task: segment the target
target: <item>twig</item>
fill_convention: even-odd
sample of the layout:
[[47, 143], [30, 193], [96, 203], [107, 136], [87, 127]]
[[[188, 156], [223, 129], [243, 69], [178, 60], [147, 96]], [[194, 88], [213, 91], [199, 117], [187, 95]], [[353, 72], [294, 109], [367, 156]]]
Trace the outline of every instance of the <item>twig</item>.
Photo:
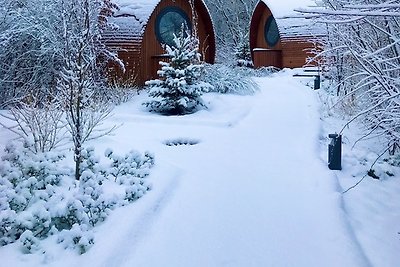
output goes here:
[[[355, 184], [344, 191], [343, 190], [342, 194], [348, 193], [347, 192], [359, 185], [365, 178], [366, 177], [368, 176], [368, 173], [366, 174]], [[382, 157], [390, 148], [390, 146], [388, 146], [375, 160], [371, 166], [370, 169], [371, 170], [376, 163], [377, 163], [378, 159]]]

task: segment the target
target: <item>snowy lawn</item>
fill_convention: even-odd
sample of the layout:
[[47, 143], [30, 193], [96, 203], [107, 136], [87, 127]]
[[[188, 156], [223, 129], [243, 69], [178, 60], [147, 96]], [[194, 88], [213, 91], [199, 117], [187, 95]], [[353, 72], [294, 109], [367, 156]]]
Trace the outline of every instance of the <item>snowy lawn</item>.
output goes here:
[[[144, 101], [142, 95], [116, 108], [113, 116], [107, 123], [121, 125], [112, 136], [108, 136], [91, 143], [101, 155], [108, 147], [122, 155], [132, 149], [154, 153], [156, 162], [149, 178], [153, 185], [153, 190], [132, 204], [115, 210], [107, 220], [95, 229], [95, 244], [87, 253], [80, 255], [71, 250], [65, 250], [51, 237], [42, 243], [43, 250], [31, 255], [22, 254], [17, 243], [0, 248], [0, 266], [131, 266], [316, 266], [374, 266], [391, 267], [400, 261], [400, 190], [398, 169], [390, 170], [394, 175], [381, 180], [366, 179], [359, 186], [343, 195], [342, 191], [357, 182], [369, 167], [358, 164], [365, 150], [344, 150], [343, 171], [330, 171], [326, 165], [327, 133], [338, 131], [342, 122], [323, 115], [319, 93], [302, 84], [302, 79], [293, 78], [291, 70], [263, 78], [256, 78], [261, 91], [252, 96], [207, 94], [203, 97], [210, 108], [191, 115], [167, 117], [145, 112], [140, 103]], [[2, 150], [9, 137], [4, 129], [0, 129]], [[345, 140], [344, 149], [350, 148], [353, 137]]]

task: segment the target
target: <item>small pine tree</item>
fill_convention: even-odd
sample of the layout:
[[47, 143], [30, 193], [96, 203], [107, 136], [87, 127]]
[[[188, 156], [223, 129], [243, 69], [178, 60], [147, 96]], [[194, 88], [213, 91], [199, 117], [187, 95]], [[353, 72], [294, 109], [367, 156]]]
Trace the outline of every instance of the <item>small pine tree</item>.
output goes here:
[[175, 46], [170, 46], [166, 45], [166, 52], [170, 59], [170, 62], [160, 62], [161, 68], [157, 73], [162, 78], [148, 81], [145, 84], [150, 87], [149, 96], [154, 99], [144, 103], [150, 110], [156, 112], [167, 115], [182, 115], [195, 112], [200, 106], [205, 107], [201, 95], [210, 89], [211, 85], [207, 83], [199, 81], [201, 71], [203, 66], [199, 64], [200, 60], [200, 55], [198, 52], [198, 39], [187, 33], [182, 30], [180, 35], [174, 37]]
[[250, 46], [248, 39], [248, 34], [245, 34], [241, 39], [240, 37], [240, 41], [238, 45], [235, 50], [235, 54], [237, 61], [237, 65], [240, 66], [249, 67], [253, 67], [252, 59], [251, 55]]

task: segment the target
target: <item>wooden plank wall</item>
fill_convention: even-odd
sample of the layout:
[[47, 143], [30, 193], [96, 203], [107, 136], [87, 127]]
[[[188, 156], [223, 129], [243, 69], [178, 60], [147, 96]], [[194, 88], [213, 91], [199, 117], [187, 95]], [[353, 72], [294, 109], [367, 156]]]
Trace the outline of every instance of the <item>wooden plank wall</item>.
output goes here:
[[[155, 31], [155, 22], [158, 14], [165, 8], [169, 6], [176, 6], [185, 11], [188, 16], [192, 19], [192, 12], [188, 0], [162, 0], [157, 6], [150, 17], [143, 33], [135, 32], [128, 27], [120, 30], [107, 32], [104, 37], [106, 45], [113, 51], [117, 53], [119, 58], [124, 62], [126, 71], [122, 73], [122, 69], [117, 64], [109, 63], [106, 71], [108, 75], [110, 83], [123, 84], [131, 84], [144, 85], [145, 81], [152, 79], [158, 78], [157, 71], [160, 69], [159, 60], [169, 60], [162, 56], [165, 52], [163, 48], [157, 39]], [[215, 38], [214, 31], [211, 19], [207, 9], [202, 0], [195, 0], [195, 6], [198, 16], [198, 32], [200, 44], [200, 52], [203, 60], [209, 63], [214, 63], [215, 55]], [[131, 19], [133, 25], [135, 21], [135, 17], [127, 17], [123, 19]]]
[[[106, 45], [110, 50], [118, 55], [118, 58], [122, 60], [125, 66], [125, 73], [123, 70], [116, 62], [108, 61], [107, 67], [106, 71], [108, 78], [110, 84], [116, 84], [120, 85], [127, 84], [133, 84], [138, 71], [138, 63], [140, 60], [140, 54], [136, 51], [140, 51], [142, 43], [142, 37], [139, 33], [134, 33], [128, 29], [121, 29], [118, 31], [108, 31], [103, 34], [103, 39]], [[126, 19], [130, 19], [134, 20], [134, 18], [124, 18]]]
[[290, 68], [294, 68], [303, 67], [307, 63], [306, 60], [307, 58], [312, 56], [309, 50], [313, 48], [314, 44], [308, 41], [308, 37], [304, 37], [300, 38], [287, 40], [282, 40], [282, 63], [283, 67]]
[[[165, 52], [161, 45], [156, 38], [155, 29], [155, 22], [158, 14], [165, 8], [169, 6], [176, 6], [185, 11], [191, 19], [191, 8], [187, 0], [166, 0], [161, 2], [156, 8], [150, 18], [144, 34], [140, 55], [140, 71], [138, 77], [138, 84], [142, 85], [146, 80], [158, 78], [157, 71], [160, 67], [158, 63], [160, 59], [160, 55], [164, 54]], [[211, 21], [206, 22], [208, 16], [200, 12], [205, 10], [199, 9], [199, 16], [198, 30], [200, 42], [200, 50], [206, 50], [205, 57], [205, 61], [212, 63], [214, 62], [215, 52], [215, 42], [213, 30], [211, 26]], [[198, 6], [200, 1], [196, 1]]]
[[[273, 47], [269, 46], [265, 39], [264, 32], [264, 28], [267, 20], [272, 14], [271, 10], [266, 6], [264, 2], [259, 2], [255, 9], [251, 23], [250, 30], [250, 45], [252, 52], [253, 63], [255, 67], [270, 66], [274, 66], [280, 68], [293, 68], [305, 66], [307, 57], [311, 55], [307, 50], [315, 47], [312, 43], [307, 41], [309, 37], [306, 36], [297, 38], [283, 38]], [[278, 52], [272, 52], [273, 51], [281, 51], [281, 60], [277, 60]], [[268, 49], [272, 51], [270, 52], [262, 51]]]
[[254, 12], [250, 28], [250, 45], [252, 52], [253, 63], [256, 68], [267, 66], [274, 66], [280, 68], [282, 67], [282, 44], [280, 40], [274, 47], [269, 46], [265, 39], [264, 28], [268, 18], [273, 14], [268, 7], [262, 2], [259, 2]]
[[255, 68], [258, 68], [268, 66], [273, 66], [278, 67], [282, 66], [282, 50], [274, 49], [263, 49], [259, 50], [255, 50], [253, 53], [254, 53], [254, 61], [253, 63]]

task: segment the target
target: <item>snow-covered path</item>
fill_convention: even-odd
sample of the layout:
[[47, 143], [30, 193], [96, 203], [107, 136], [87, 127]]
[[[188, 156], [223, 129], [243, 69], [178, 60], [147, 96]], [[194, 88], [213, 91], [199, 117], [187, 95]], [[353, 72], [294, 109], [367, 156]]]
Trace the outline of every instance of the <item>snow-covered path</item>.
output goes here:
[[[151, 219], [149, 229], [139, 242], [129, 245], [129, 241], [105, 262], [104, 266], [208, 266], [369, 266], [346, 222], [341, 206], [341, 197], [337, 190], [337, 183], [320, 157], [318, 140], [320, 132], [317, 101], [311, 90], [289, 77], [278, 76], [274, 78], [260, 79], [261, 92], [251, 99], [238, 119], [224, 128], [212, 123], [165, 125], [164, 135], [172, 134], [201, 141], [197, 145], [171, 148], [167, 147], [161, 155], [164, 161], [180, 169], [173, 193]], [[196, 129], [186, 133], [187, 128]]]
[[[46, 253], [37, 256], [21, 255], [15, 244], [1, 250], [7, 257], [6, 266], [73, 266], [126, 267], [139, 266], [150, 267], [169, 266], [173, 267], [266, 266], [296, 266], [319, 267], [335, 266], [367, 267], [371, 265], [363, 253], [347, 221], [338, 183], [332, 171], [327, 170], [326, 159], [321, 158], [321, 132], [318, 111], [318, 102], [316, 93], [291, 76], [290, 72], [256, 80], [262, 89], [255, 96], [239, 96], [211, 94], [204, 96], [209, 103], [210, 110], [182, 117], [165, 117], [143, 112], [140, 108], [140, 99], [132, 103], [127, 103], [117, 108], [111, 124], [125, 123], [112, 135], [93, 142], [100, 154], [108, 146], [120, 153], [132, 149], [153, 151], [156, 157], [156, 166], [151, 176], [154, 189], [134, 204], [115, 210], [106, 221], [95, 229], [95, 245], [82, 256], [54, 245], [54, 240], [47, 240]], [[164, 144], [174, 140], [198, 143], [190, 146], [168, 146]]]

